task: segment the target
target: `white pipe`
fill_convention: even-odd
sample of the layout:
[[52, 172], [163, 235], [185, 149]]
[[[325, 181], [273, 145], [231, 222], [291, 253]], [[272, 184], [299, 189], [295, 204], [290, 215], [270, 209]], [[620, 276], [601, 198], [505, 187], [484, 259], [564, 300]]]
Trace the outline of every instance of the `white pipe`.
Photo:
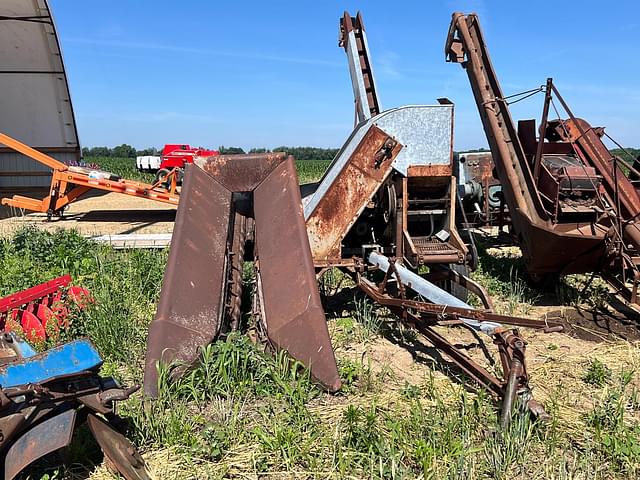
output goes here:
[[[409, 270], [396, 260], [395, 268], [399, 278], [397, 280], [407, 287], [410, 288], [434, 304], [446, 305], [459, 308], [473, 309], [473, 307], [413, 272]], [[502, 328], [502, 324], [495, 322], [481, 322], [473, 319], [461, 318], [464, 323], [477, 331], [480, 331], [490, 336], [493, 335], [496, 329]], [[390, 261], [386, 256], [374, 251], [370, 253], [368, 259], [369, 263], [379, 268], [384, 272], [388, 272]]]

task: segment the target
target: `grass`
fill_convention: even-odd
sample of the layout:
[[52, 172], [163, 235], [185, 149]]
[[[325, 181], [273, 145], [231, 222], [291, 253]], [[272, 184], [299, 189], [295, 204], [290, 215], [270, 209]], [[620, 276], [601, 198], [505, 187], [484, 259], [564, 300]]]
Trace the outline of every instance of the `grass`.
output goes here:
[[[381, 336], [394, 325], [387, 313], [350, 293], [346, 315], [335, 313], [329, 323], [345, 388], [333, 396], [318, 390], [301, 366], [284, 355], [268, 356], [245, 336], [232, 335], [201, 350], [201, 363], [176, 383], [168, 383], [166, 369], [160, 376], [160, 399], [146, 403], [139, 394], [121, 405], [119, 413], [130, 422], [129, 436], [142, 451], [157, 478], [199, 479], [230, 478], [450, 478], [483, 479], [493, 478], [634, 479], [640, 472], [640, 382], [636, 372], [640, 365], [640, 346], [624, 343], [589, 344], [587, 352], [576, 350], [581, 343], [556, 333], [542, 351], [543, 360], [529, 367], [536, 393], [554, 419], [546, 424], [532, 422], [527, 415], [518, 414], [507, 432], [499, 432], [495, 403], [482, 392], [471, 393], [416, 356], [409, 377], [394, 360], [380, 360], [380, 344], [392, 353], [409, 355], [404, 348], [389, 343]], [[46, 232], [28, 228], [0, 241], [0, 294], [6, 294], [63, 273], [71, 273], [77, 283], [91, 290], [97, 302], [85, 312], [76, 312], [66, 337], [89, 336], [106, 360], [102, 371], [130, 384], [141, 381], [147, 327], [154, 313], [167, 256], [166, 251], [119, 251], [93, 243], [70, 231]], [[92, 466], [94, 445], [84, 437], [74, 443], [70, 467], [42, 466], [32, 469], [25, 478], [81, 478], [114, 479], [104, 466]], [[495, 262], [484, 256], [479, 276], [499, 295], [527, 300], [533, 298], [515, 258]], [[324, 280], [323, 289], [328, 296], [339, 295], [348, 282], [335, 271]], [[507, 285], [513, 281], [524, 282], [517, 289]]]
[[[154, 174], [139, 172], [136, 167], [135, 159], [127, 158], [103, 157], [88, 157], [84, 159], [86, 163], [96, 165], [100, 168], [120, 176], [126, 179], [135, 180], [148, 183], [152, 182], [154, 178]], [[319, 180], [331, 161], [319, 160], [296, 161], [297, 169], [300, 183], [307, 183]]]

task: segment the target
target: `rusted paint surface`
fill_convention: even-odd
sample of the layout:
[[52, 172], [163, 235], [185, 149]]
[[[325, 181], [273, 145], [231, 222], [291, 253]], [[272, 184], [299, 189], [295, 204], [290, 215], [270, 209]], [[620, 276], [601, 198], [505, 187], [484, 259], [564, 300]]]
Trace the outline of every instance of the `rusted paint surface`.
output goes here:
[[[541, 199], [539, 183], [534, 178], [523, 148], [523, 144], [516, 131], [510, 112], [491, 62], [477, 15], [454, 13], [445, 48], [449, 61], [460, 63], [467, 72], [493, 158], [509, 213], [528, 271], [534, 274], [553, 273], [569, 274], [596, 271], [601, 268], [605, 250], [604, 238], [608, 228], [596, 222], [567, 220], [555, 222], [552, 215]], [[545, 182], [543, 186], [548, 194], [558, 195]], [[555, 142], [546, 142], [545, 149]]]
[[172, 243], [156, 315], [149, 329], [145, 367], [144, 384], [145, 393], [153, 398], [157, 396], [157, 370], [156, 363], [160, 360], [167, 362], [176, 360], [191, 363], [198, 358], [198, 348], [211, 342], [218, 335], [226, 280], [226, 249], [231, 226], [232, 193], [203, 170], [195, 166], [187, 165], [180, 204], [177, 211]]
[[307, 220], [307, 229], [314, 259], [320, 262], [340, 259], [340, 248], [342, 240], [391, 171], [393, 161], [403, 147], [376, 126], [372, 126], [363, 138], [346, 165], [338, 175]]
[[414, 165], [408, 167], [408, 177], [450, 177], [452, 174], [452, 169], [451, 165], [432, 164], [434, 165]]
[[26, 422], [25, 414], [21, 413], [16, 413], [12, 414], [5, 414], [0, 419], [0, 431], [2, 434], [0, 437], [0, 450], [4, 449], [19, 431]]
[[147, 472], [144, 460], [128, 439], [118, 432], [110, 424], [90, 413], [87, 418], [87, 422], [92, 433], [97, 442], [103, 451], [106, 458], [118, 471], [126, 480], [150, 480], [151, 478]]
[[256, 261], [265, 327], [268, 338], [275, 347], [289, 351], [290, 355], [311, 369], [312, 376], [331, 391], [339, 388], [340, 382], [315, 279], [315, 273], [305, 226], [294, 160], [282, 154], [216, 156], [203, 163], [203, 169], [193, 166], [187, 168], [180, 206], [177, 213], [170, 256], [156, 316], [150, 327], [145, 368], [145, 392], [152, 397], [157, 396], [157, 361], [170, 362], [176, 360], [189, 364], [198, 359], [198, 349], [212, 342], [219, 334], [237, 326], [241, 307], [237, 282], [241, 280], [241, 260], [237, 255], [244, 252], [244, 244], [252, 235], [243, 228], [236, 228], [242, 220], [255, 224]]
[[[582, 150], [586, 159], [591, 163], [602, 177], [607, 188], [612, 196], [618, 191], [620, 198], [622, 211], [618, 213], [628, 220], [640, 214], [640, 196], [631, 182], [624, 173], [602, 141], [598, 131], [592, 127], [587, 121], [579, 118], [573, 118], [562, 122], [568, 133], [568, 140], [576, 143]], [[564, 134], [564, 129], [558, 128], [559, 133]]]
[[268, 339], [278, 348], [286, 350], [290, 355], [310, 368], [311, 375], [330, 391], [338, 390], [341, 384], [323, 310], [320, 299], [311, 252], [307, 235], [294, 161], [290, 158], [275, 168], [271, 174], [254, 191], [254, 204], [259, 283]]
[[460, 154], [461, 162], [464, 163], [466, 175], [466, 180], [473, 180], [484, 186], [486, 184], [491, 185], [495, 185], [499, 184], [499, 181], [493, 177], [493, 172], [494, 166], [491, 153], [474, 153], [468, 154]]
[[281, 152], [273, 152], [275, 153], [236, 155], [221, 155], [205, 158], [196, 158], [194, 162], [229, 190], [235, 192], [244, 192], [253, 191], [261, 181], [265, 179], [273, 169], [287, 158], [286, 154]]
[[11, 480], [23, 470], [28, 465], [47, 454], [69, 445], [71, 441], [75, 425], [76, 413], [75, 409], [71, 409], [47, 420], [32, 428], [16, 440], [9, 449], [5, 457], [4, 474], [5, 480]]

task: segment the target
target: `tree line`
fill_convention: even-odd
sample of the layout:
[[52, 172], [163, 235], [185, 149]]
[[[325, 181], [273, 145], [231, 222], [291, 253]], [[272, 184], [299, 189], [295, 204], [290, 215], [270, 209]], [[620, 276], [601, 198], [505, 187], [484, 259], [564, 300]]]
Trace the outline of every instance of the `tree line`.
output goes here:
[[[266, 153], [273, 152], [284, 152], [293, 156], [298, 160], [332, 160], [339, 149], [335, 148], [303, 147], [298, 147], [280, 146], [272, 149], [264, 148], [251, 148], [247, 153], [242, 147], [233, 147], [219, 146], [217, 150], [222, 154]], [[82, 152], [84, 157], [134, 158], [137, 156], [159, 156], [162, 150], [154, 147], [138, 150], [132, 146], [127, 144], [123, 144], [112, 148], [104, 146], [87, 148], [89, 147], [83, 147]]]
[[[340, 149], [335, 148], [301, 147], [280, 146], [272, 149], [262, 148], [251, 148], [247, 153], [242, 147], [231, 147], [219, 146], [217, 150], [222, 154], [266, 153], [273, 152], [284, 152], [294, 156], [298, 160], [332, 160]], [[104, 157], [127, 158], [134, 158], [137, 156], [159, 156], [162, 149], [152, 147], [141, 150], [137, 150], [129, 144], [123, 144], [112, 148], [108, 147], [94, 147], [90, 148], [84, 147], [82, 151], [84, 157]], [[621, 157], [628, 161], [631, 159], [620, 149], [612, 149], [610, 153]], [[640, 149], [629, 148], [625, 150], [635, 158], [640, 157]], [[489, 151], [484, 148], [473, 150], [468, 150], [467, 152], [478, 151], [476, 152]]]

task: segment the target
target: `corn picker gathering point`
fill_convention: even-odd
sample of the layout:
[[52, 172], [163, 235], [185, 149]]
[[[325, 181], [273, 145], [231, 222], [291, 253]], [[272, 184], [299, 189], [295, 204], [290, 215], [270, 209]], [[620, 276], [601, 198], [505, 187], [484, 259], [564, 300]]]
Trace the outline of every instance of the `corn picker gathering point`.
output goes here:
[[157, 361], [191, 364], [198, 359], [200, 347], [206, 345], [224, 333], [241, 328], [243, 261], [254, 261], [255, 280], [252, 313], [256, 318], [256, 329], [260, 338], [275, 349], [283, 349], [308, 367], [312, 377], [330, 391], [337, 391], [341, 385], [318, 290], [301, 204], [300, 192], [293, 158], [280, 154], [261, 154], [257, 155], [218, 156], [197, 160], [199, 166], [187, 165], [166, 272], [156, 315], [149, 329], [144, 385], [145, 393], [153, 397], [157, 396]]

